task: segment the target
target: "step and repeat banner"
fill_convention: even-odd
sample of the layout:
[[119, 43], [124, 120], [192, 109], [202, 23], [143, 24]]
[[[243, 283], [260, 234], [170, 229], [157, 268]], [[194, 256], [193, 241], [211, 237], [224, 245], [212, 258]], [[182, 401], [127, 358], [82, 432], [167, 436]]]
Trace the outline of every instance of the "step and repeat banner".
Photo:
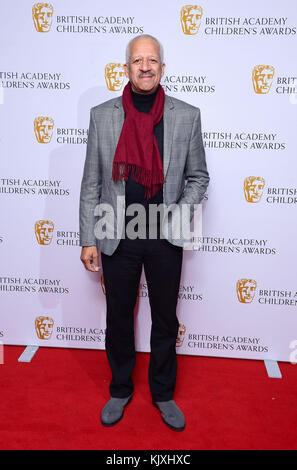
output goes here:
[[[199, 107], [202, 115], [203, 137], [211, 180], [203, 205], [203, 236], [198, 250], [185, 252], [178, 306], [180, 328], [176, 350], [181, 354], [289, 361], [290, 355], [297, 344], [296, 221], [297, 195], [296, 125], [297, 97], [297, 4], [290, 0], [268, 0], [244, 2], [207, 0], [191, 5], [175, 0], [140, 2], [133, 1], [55, 0], [45, 3], [28, 0], [16, 0], [2, 4], [0, 23], [1, 52], [0, 61], [0, 202], [1, 212], [0, 235], [0, 340], [5, 344], [104, 349], [105, 335], [105, 293], [102, 272], [95, 274], [85, 271], [80, 261], [78, 213], [80, 186], [87, 144], [90, 108], [121, 94], [126, 81], [123, 70], [126, 44], [135, 36], [144, 33], [155, 35], [164, 45], [166, 68], [162, 83], [167, 94]], [[141, 279], [136, 312], [136, 345], [138, 351], [149, 351], [150, 313], [147, 285], [144, 274]]]

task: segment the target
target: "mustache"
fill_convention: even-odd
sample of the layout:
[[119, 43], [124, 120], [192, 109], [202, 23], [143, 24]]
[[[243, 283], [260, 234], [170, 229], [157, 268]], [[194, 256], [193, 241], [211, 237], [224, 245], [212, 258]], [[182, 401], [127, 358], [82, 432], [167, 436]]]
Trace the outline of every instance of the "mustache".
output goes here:
[[148, 71], [146, 72], [142, 72], [138, 74], [138, 78], [142, 78], [145, 74], [145, 76], [149, 76], [154, 77], [155, 75], [155, 73]]

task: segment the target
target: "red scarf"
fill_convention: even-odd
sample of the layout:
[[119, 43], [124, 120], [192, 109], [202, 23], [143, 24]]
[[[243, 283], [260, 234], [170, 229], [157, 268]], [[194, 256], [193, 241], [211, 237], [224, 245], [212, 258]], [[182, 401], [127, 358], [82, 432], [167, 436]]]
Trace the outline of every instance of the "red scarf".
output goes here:
[[164, 183], [164, 172], [161, 158], [156, 138], [154, 134], [154, 126], [159, 123], [163, 115], [164, 110], [165, 94], [163, 88], [159, 85], [153, 106], [148, 114], [138, 111], [134, 106], [131, 93], [131, 87], [130, 82], [124, 88], [122, 99], [123, 106], [125, 113], [125, 119], [114, 157], [112, 175], [113, 181], [123, 180], [127, 181], [131, 169], [131, 178], [145, 187], [145, 197], [148, 199], [156, 194], [159, 189], [161, 189]]

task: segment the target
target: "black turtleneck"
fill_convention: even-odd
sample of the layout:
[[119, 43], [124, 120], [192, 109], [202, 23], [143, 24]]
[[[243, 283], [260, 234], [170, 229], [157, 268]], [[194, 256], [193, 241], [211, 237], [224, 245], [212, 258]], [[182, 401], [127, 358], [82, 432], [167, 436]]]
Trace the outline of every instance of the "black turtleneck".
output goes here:
[[[142, 204], [146, 209], [148, 214], [148, 204], [159, 204], [163, 202], [163, 191], [162, 187], [152, 198], [148, 199], [144, 197], [145, 190], [143, 186], [131, 179], [130, 174], [128, 180], [126, 183], [125, 198], [126, 196], [126, 207], [131, 204], [135, 203]], [[131, 90], [132, 97], [133, 103], [135, 107], [139, 112], [143, 112], [148, 114], [153, 104], [156, 97], [157, 91], [151, 94], [144, 95], [136, 93]], [[163, 164], [163, 147], [164, 133], [163, 116], [161, 120], [154, 128], [154, 134], [155, 134], [161, 158]], [[126, 217], [126, 221], [130, 220], [134, 217]], [[147, 221], [148, 223], [148, 216]]]

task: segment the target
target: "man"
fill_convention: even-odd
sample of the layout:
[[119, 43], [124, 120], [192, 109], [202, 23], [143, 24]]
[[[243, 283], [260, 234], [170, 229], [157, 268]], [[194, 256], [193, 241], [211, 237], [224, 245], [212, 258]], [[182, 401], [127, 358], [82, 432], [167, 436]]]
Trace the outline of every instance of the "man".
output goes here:
[[[177, 211], [184, 206], [189, 206], [192, 218], [195, 205], [201, 203], [209, 181], [202, 139], [199, 109], [176, 99], [166, 96], [160, 84], [164, 72], [163, 49], [157, 39], [148, 35], [141, 35], [129, 42], [126, 53], [125, 74], [129, 79], [122, 96], [106, 102], [92, 109], [91, 114], [86, 160], [81, 189], [80, 212], [80, 243], [82, 247], [81, 259], [87, 270], [95, 272], [99, 270], [98, 253], [100, 249], [105, 284], [107, 309], [106, 351], [112, 374], [110, 389], [111, 397], [102, 410], [101, 421], [104, 426], [114, 425], [122, 418], [125, 406], [130, 402], [134, 388], [132, 377], [135, 360], [134, 329], [134, 308], [136, 303], [141, 272], [144, 267], [148, 288], [152, 319], [149, 382], [153, 404], [160, 410], [163, 421], [173, 430], [180, 431], [185, 428], [185, 417], [173, 400], [177, 372], [176, 343], [179, 324], [176, 314], [176, 308], [181, 274], [184, 237], [172, 226], [181, 224]], [[167, 208], [173, 205], [174, 209], [163, 224], [164, 219], [159, 213], [159, 218], [150, 220], [150, 210], [154, 205]], [[139, 238], [134, 237], [133, 204], [139, 204], [146, 216], [138, 219]], [[148, 237], [153, 226], [155, 236]]]

